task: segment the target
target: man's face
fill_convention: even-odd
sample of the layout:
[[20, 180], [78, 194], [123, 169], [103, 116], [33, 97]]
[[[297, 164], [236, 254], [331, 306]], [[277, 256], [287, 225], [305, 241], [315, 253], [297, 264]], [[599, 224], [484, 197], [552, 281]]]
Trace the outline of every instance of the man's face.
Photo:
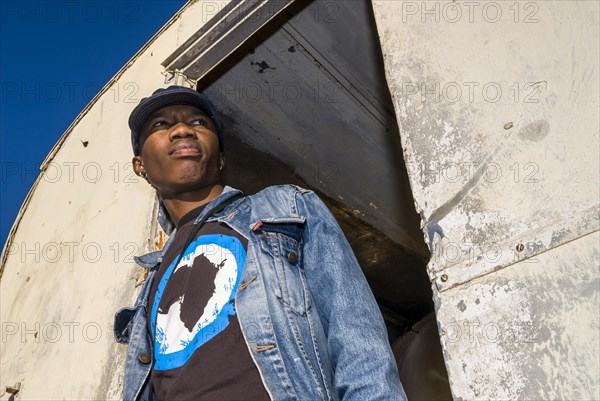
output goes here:
[[141, 154], [133, 158], [134, 171], [138, 174], [145, 171], [150, 182], [162, 197], [195, 190], [220, 183], [220, 168], [223, 162], [223, 157], [219, 150], [219, 143], [215, 127], [211, 119], [197, 107], [189, 105], [175, 105], [162, 108], [155, 112], [145, 123], [141, 131], [140, 140]]

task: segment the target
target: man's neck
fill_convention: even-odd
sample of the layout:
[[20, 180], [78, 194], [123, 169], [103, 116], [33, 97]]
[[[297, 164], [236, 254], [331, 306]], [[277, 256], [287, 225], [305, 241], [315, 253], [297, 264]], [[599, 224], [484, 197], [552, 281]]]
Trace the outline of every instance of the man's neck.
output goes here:
[[177, 225], [180, 219], [189, 212], [194, 209], [210, 202], [219, 196], [223, 191], [223, 185], [219, 184], [212, 185], [213, 186], [179, 194], [177, 196], [162, 198], [163, 203], [175, 225]]

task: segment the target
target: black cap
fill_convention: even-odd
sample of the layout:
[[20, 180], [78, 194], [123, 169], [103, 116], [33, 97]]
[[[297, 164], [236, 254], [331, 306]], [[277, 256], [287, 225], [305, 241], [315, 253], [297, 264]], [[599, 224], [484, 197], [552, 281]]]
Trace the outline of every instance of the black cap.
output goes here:
[[191, 105], [197, 107], [209, 116], [214, 124], [219, 141], [219, 148], [222, 153], [224, 149], [223, 134], [223, 125], [219, 115], [214, 106], [207, 97], [190, 88], [179, 86], [169, 86], [171, 87], [157, 89], [150, 97], [144, 98], [139, 103], [132, 112], [129, 118], [129, 126], [131, 130], [131, 138], [134, 155], [139, 155], [141, 151], [139, 141], [141, 130], [147, 119], [155, 112], [164, 107], [175, 105]]

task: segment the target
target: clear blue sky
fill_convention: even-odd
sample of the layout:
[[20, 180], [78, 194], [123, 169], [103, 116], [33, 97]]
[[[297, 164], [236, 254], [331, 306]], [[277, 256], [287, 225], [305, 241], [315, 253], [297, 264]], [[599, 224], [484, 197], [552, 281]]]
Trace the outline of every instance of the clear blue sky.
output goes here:
[[82, 109], [117, 71], [121, 68], [186, 1], [181, 0], [129, 1], [98, 0], [94, 1], [22, 1], [0, 0], [0, 79], [1, 83], [0, 118], [0, 247], [3, 246], [25, 196], [39, 174], [39, 166], [58, 139]]

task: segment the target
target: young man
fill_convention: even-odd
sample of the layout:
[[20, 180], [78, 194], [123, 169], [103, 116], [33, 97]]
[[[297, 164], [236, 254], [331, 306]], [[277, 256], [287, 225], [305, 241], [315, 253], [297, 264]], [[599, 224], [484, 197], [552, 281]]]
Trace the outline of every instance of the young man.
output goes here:
[[134, 152], [133, 169], [156, 189], [161, 205], [160, 221], [171, 237], [163, 249], [135, 259], [150, 271], [134, 307], [121, 309], [115, 317], [115, 336], [119, 342], [129, 343], [125, 371], [124, 400], [377, 400], [388, 401], [405, 399], [378, 307], [350, 247], [330, 212], [313, 192], [294, 186], [270, 187], [252, 196], [243, 196], [239, 191], [221, 184], [221, 171], [224, 165], [223, 125], [213, 105], [203, 95], [189, 88], [174, 86], [157, 90], [134, 109], [129, 120]]

